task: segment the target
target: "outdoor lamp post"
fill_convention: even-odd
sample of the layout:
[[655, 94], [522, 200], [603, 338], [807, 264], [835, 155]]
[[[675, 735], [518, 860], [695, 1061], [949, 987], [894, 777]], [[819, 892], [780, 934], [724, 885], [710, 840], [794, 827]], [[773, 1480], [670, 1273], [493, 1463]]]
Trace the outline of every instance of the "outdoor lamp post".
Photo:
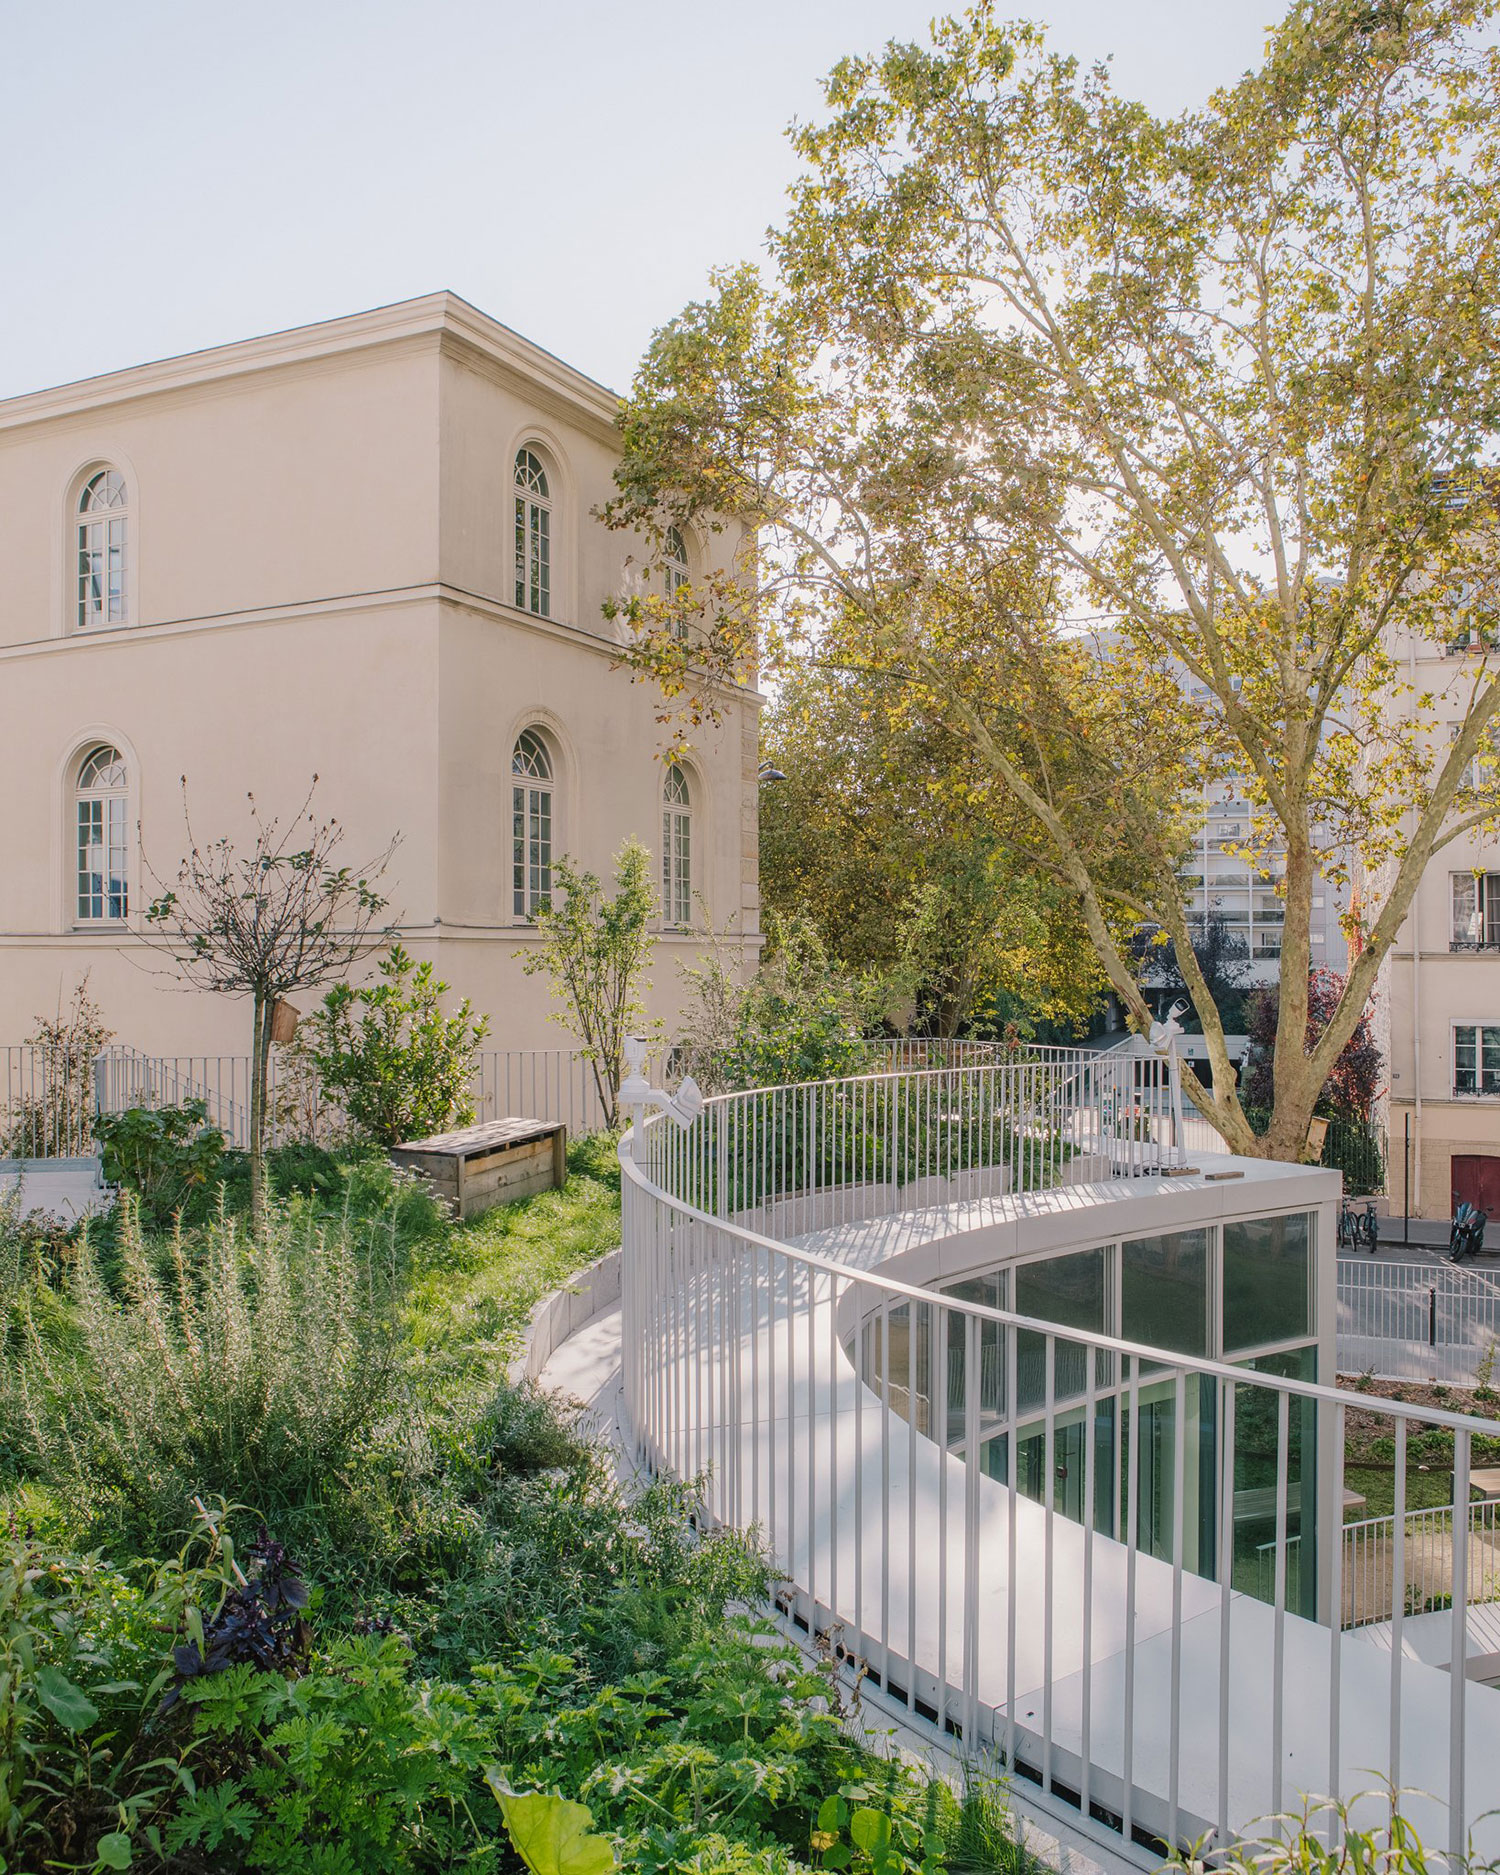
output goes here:
[[1173, 1133], [1173, 1146], [1176, 1151], [1184, 1150], [1184, 1130], [1179, 1061], [1176, 1046], [1177, 1040], [1184, 1032], [1179, 1018], [1187, 1012], [1188, 1004], [1179, 1000], [1173, 1004], [1164, 1020], [1152, 1023], [1149, 1035], [1149, 1045], [1155, 1053], [1166, 1060]]
[[648, 1045], [644, 1037], [633, 1035], [624, 1039], [623, 1052], [626, 1074], [618, 1089], [618, 1103], [630, 1111], [632, 1123], [629, 1138], [632, 1157], [637, 1157], [645, 1111], [651, 1107], [663, 1109], [676, 1124], [685, 1131], [704, 1111], [704, 1097], [692, 1075], [686, 1076], [675, 1093], [670, 1095], [651, 1086], [644, 1071]]

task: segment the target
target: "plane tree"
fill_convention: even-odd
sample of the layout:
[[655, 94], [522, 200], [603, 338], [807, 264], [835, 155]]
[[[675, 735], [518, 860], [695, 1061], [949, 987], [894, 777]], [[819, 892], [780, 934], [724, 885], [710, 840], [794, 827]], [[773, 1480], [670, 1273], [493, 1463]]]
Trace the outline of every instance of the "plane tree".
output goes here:
[[[1494, 486], [1486, 472], [1500, 406], [1499, 66], [1491, 0], [1300, 0], [1270, 35], [1265, 63], [1191, 113], [1167, 119], [1116, 93], [1106, 72], [1054, 54], [1037, 27], [998, 25], [987, 5], [935, 25], [930, 41], [843, 60], [826, 82], [826, 110], [791, 133], [802, 167], [765, 267], [732, 269], [655, 336], [622, 414], [619, 489], [607, 517], [660, 545], [670, 527], [745, 527], [746, 549], [729, 568], [624, 604], [628, 663], [658, 684], [679, 734], [716, 712], [725, 686], [816, 659], [880, 672], [956, 735], [1041, 834], [1039, 862], [1072, 897], [1104, 974], [1140, 1026], [1151, 1019], [1127, 938], [1143, 922], [1168, 933], [1206, 1037], [1207, 1075], [1184, 1070], [1184, 1092], [1237, 1152], [1299, 1157], [1320, 1088], [1367, 1005], [1426, 865], [1500, 806], [1486, 752], [1499, 706]], [[1178, 874], [1204, 787], [1236, 779], [1253, 810], [1243, 853], [1285, 902], [1270, 1126], [1258, 1136], [1241, 1105], [1220, 1011], [1195, 957]], [[1327, 1023], [1308, 1028], [1312, 895], [1327, 884], [1352, 884], [1354, 960]], [[1418, 690], [1408, 650], [1461, 637], [1473, 648]]]

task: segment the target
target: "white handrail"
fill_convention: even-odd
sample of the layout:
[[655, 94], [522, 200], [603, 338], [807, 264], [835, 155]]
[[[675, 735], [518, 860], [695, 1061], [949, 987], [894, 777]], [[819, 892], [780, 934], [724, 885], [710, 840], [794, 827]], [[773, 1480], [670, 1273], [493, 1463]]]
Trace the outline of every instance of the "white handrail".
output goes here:
[[[849, 1079], [716, 1097], [691, 1125], [645, 1124], [636, 1158], [624, 1147], [623, 1375], [627, 1415], [643, 1461], [701, 1481], [706, 1516], [761, 1533], [783, 1578], [786, 1615], [860, 1660], [883, 1696], [976, 1749], [988, 1745], [1064, 1802], [1085, 1792], [1080, 1823], [1166, 1841], [1246, 1825], [1301, 1789], [1356, 1796], [1382, 1763], [1449, 1797], [1449, 1815], [1420, 1820], [1460, 1851], [1498, 1781], [1474, 1755], [1471, 1704], [1499, 1697], [1415, 1663], [1341, 1644], [1348, 1540], [1338, 1538], [1347, 1394], [1292, 1373], [1271, 1373], [945, 1294], [845, 1261], [902, 1210], [978, 1196], [977, 1216], [1021, 1227], [1106, 1197], [1086, 1184], [1049, 1199], [1074, 1169], [1144, 1181], [1159, 1212], [1190, 1186], [1164, 1177], [1158, 1092], [1132, 1064], [1091, 1070], [1082, 1094], [1061, 1064], [1024, 1062]], [[1400, 1449], [1415, 1424], [1451, 1432], [1460, 1477], [1491, 1422], [1369, 1396], [1357, 1404], [1389, 1420]], [[1104, 1159], [1105, 1103], [1122, 1095], [1140, 1106], [1147, 1149]], [[1454, 1544], [1449, 1631], [1454, 1659], [1466, 1655], [1471, 1544]], [[1275, 1524], [1269, 1606], [1253, 1599], [1258, 1524]], [[1255, 1185], [1226, 1188], [1254, 1219]], [[797, 1239], [837, 1232], [843, 1249]]]

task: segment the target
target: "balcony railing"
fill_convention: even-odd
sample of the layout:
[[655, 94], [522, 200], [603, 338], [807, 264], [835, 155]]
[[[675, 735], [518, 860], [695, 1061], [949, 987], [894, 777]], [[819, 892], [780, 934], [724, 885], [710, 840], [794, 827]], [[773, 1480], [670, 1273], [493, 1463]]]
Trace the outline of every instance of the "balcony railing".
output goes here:
[[[1352, 1801], [1356, 1818], [1378, 1819], [1379, 1801], [1355, 1802], [1386, 1778], [1406, 1792], [1401, 1809], [1429, 1842], [1495, 1854], [1500, 1693], [1408, 1655], [1404, 1583], [1392, 1585], [1387, 1647], [1344, 1632], [1346, 1540], [1341, 1538], [1346, 1411], [1375, 1414], [1399, 1456], [1418, 1422], [1451, 1438], [1455, 1501], [1467, 1501], [1474, 1439], [1494, 1436], [1493, 1423], [1322, 1386], [1268, 1357], [1254, 1368], [1155, 1347], [922, 1286], [983, 1266], [1156, 1232], [1171, 1267], [1175, 1230], [1216, 1230], [1316, 1191], [1324, 1252], [1309, 1281], [1322, 1300], [1323, 1371], [1331, 1373], [1333, 1183], [1327, 1174], [1236, 1160], [1203, 1165], [1227, 1182], [1162, 1173], [1175, 1157], [1164, 1095], [1108, 1056], [858, 1079], [724, 1096], [685, 1129], [656, 1120], [624, 1147], [623, 1379], [626, 1422], [644, 1464], [698, 1482], [704, 1518], [752, 1532], [770, 1553], [782, 1616], [910, 1725], [1039, 1787], [1042, 1803], [1072, 1808], [1076, 1825], [1144, 1864], [1212, 1827], [1225, 1839], [1315, 1791]], [[1463, 1519], [1449, 1536], [1441, 1644], [1456, 1663], [1468, 1656], [1473, 1534]]]

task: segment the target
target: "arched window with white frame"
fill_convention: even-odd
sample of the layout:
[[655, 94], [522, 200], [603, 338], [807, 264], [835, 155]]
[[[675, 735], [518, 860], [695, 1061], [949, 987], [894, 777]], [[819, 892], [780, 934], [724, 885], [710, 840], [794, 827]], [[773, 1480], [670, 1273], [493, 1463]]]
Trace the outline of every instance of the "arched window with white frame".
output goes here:
[[76, 524], [77, 548], [77, 627], [81, 629], [128, 623], [128, 567], [129, 503], [127, 482], [118, 471], [106, 467], [89, 476], [80, 494]]
[[553, 765], [545, 743], [534, 730], [526, 730], [517, 738], [512, 759], [513, 851], [513, 916], [530, 920], [539, 908], [550, 904], [553, 813]]
[[128, 767], [119, 751], [111, 745], [97, 745], [87, 752], [79, 764], [75, 789], [76, 919], [81, 923], [125, 920], [129, 909]]
[[552, 510], [548, 476], [540, 458], [530, 447], [521, 447], [515, 461], [515, 603], [518, 608], [543, 617], [550, 617]]
[[687, 774], [676, 762], [667, 768], [663, 791], [662, 912], [664, 922], [671, 927], [687, 929], [692, 923], [692, 800]]
[[[664, 594], [669, 603], [689, 580], [689, 568], [687, 547], [681, 531], [674, 525], [667, 529], [663, 539], [662, 569]], [[681, 639], [687, 636], [686, 622], [679, 618], [673, 618], [672, 629], [675, 636]]]

